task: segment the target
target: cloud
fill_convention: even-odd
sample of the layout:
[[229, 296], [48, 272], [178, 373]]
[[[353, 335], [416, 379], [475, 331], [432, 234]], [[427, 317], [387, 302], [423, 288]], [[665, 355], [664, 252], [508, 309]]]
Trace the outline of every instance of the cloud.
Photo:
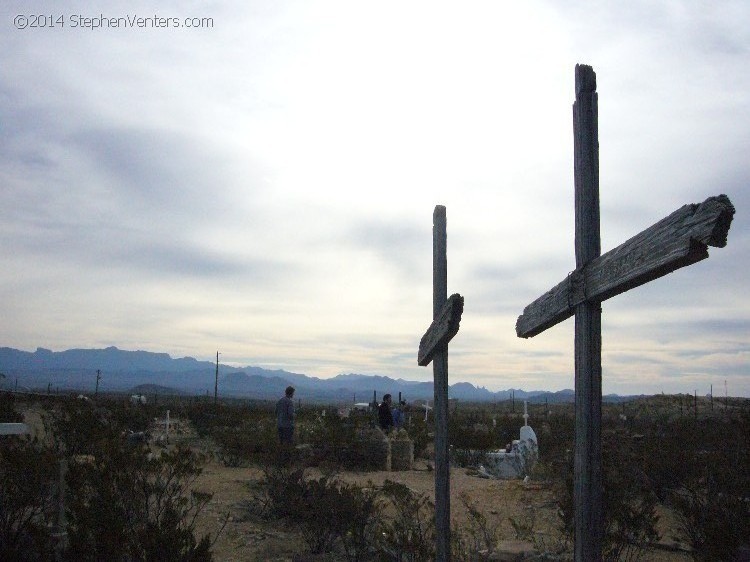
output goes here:
[[[738, 209], [726, 249], [711, 249], [711, 258], [604, 303], [605, 390], [677, 389], [726, 375], [740, 381], [746, 360], [743, 339], [750, 316], [744, 264], [750, 247], [748, 213], [750, 87], [747, 3], [730, 1], [709, 5], [630, 3], [626, 6], [550, 1], [508, 5], [479, 1], [458, 11], [444, 3], [380, 3], [377, 8], [346, 2], [283, 2], [259, 6], [219, 2], [199, 9], [166, 2], [158, 8], [165, 17], [212, 16], [214, 27], [198, 30], [20, 30], [0, 29], [0, 184], [0, 310], [2, 343], [28, 349], [113, 345], [201, 357], [218, 347], [228, 362], [278, 367], [319, 376], [358, 371], [430, 380], [430, 370], [416, 367], [416, 348], [432, 312], [431, 215], [435, 204], [447, 206], [449, 290], [467, 298], [461, 329], [451, 345], [451, 376], [495, 388], [572, 387], [573, 319], [530, 340], [518, 340], [513, 325], [525, 306], [574, 270], [572, 129], [573, 69], [577, 62], [592, 64], [598, 76], [602, 250], [611, 249], [682, 205], [726, 192]], [[151, 14], [151, 4], [110, 2], [91, 15]], [[6, 15], [29, 10], [23, 3], [5, 3], [0, 12]], [[55, 2], [36, 6], [39, 12], [62, 10]], [[64, 13], [88, 13], [88, 5], [76, 4]]]

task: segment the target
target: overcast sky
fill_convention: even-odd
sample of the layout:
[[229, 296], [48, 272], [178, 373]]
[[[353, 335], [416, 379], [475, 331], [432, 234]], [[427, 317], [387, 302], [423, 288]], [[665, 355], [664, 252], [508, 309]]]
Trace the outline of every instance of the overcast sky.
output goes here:
[[323, 378], [351, 372], [431, 381], [432, 368], [417, 367], [417, 345], [432, 316], [432, 215], [435, 204], [447, 206], [449, 289], [466, 297], [461, 329], [450, 345], [450, 382], [468, 381], [492, 390], [573, 388], [573, 319], [526, 341], [515, 336], [515, 321], [525, 306], [574, 270], [572, 109], [575, 63], [593, 65], [598, 81], [602, 251], [609, 250], [680, 207], [725, 192], [737, 209], [725, 249], [710, 248], [711, 258], [603, 303], [603, 388], [605, 393], [709, 393], [750, 396], [750, 294], [748, 290], [750, 153], [750, 6], [745, 0], [709, 2], [432, 1], [66, 2], [3, 1], [0, 8], [0, 345], [27, 350], [116, 347], [211, 360], [219, 350], [222, 363], [280, 368]]

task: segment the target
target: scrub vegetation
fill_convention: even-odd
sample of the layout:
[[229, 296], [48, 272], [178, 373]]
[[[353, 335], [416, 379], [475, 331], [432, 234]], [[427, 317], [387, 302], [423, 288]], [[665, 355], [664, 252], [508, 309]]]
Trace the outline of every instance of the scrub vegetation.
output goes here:
[[[342, 418], [334, 407], [306, 405], [299, 409], [294, 448], [279, 449], [271, 403], [161, 396], [158, 403], [132, 404], [125, 396], [99, 396], [95, 401], [73, 397], [25, 398], [0, 393], [0, 421], [22, 422], [26, 411], [40, 412], [42, 422], [31, 435], [1, 437], [0, 448], [0, 560], [213, 560], [215, 542], [227, 525], [229, 514], [204, 515], [213, 495], [201, 489], [201, 475], [207, 463], [237, 471], [254, 471], [260, 477], [247, 480], [237, 521], [256, 521], [294, 533], [298, 560], [433, 560], [435, 539], [432, 497], [388, 477], [375, 484], [367, 476], [380, 474], [379, 458], [383, 439], [368, 412]], [[738, 560], [747, 555], [750, 532], [750, 400], [718, 400], [681, 396], [658, 396], [604, 406], [603, 441], [606, 560], [655, 560], [668, 551], [696, 560]], [[532, 545], [538, 560], [570, 560], [573, 537], [573, 410], [571, 404], [531, 405], [529, 414], [539, 440], [539, 457], [528, 484], [515, 487], [528, 510], [496, 513], [478, 497], [463, 493], [455, 504], [466, 515], [452, 532], [453, 560], [490, 560], [503, 541], [518, 540]], [[519, 404], [461, 404], [450, 415], [449, 437], [454, 471], [470, 472], [483, 462], [483, 456], [517, 438], [522, 419]], [[432, 418], [425, 421], [423, 412], [412, 415], [408, 430], [425, 470], [430, 469]], [[159, 442], [159, 423], [168, 409], [175, 419], [189, 420], [192, 437]], [[542, 521], [540, 504], [531, 500], [534, 489], [542, 489], [557, 515], [554, 533]], [[60, 504], [60, 478], [65, 482], [64, 503]], [[285, 555], [266, 549], [262, 556]]]

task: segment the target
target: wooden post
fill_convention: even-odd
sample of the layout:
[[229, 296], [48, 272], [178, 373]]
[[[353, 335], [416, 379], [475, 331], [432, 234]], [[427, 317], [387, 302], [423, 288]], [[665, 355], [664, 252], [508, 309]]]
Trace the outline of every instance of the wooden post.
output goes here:
[[215, 384], [214, 403], [215, 407], [217, 405], [218, 397], [218, 385], [219, 363], [219, 353], [217, 350], [216, 355], [216, 359], [215, 380]]
[[61, 458], [59, 465], [57, 520], [56, 528], [52, 535], [55, 540], [55, 560], [63, 560], [62, 555], [67, 545], [67, 520], [65, 506], [65, 490], [66, 486], [65, 481], [68, 468], [68, 460], [65, 458]]
[[[575, 421], [574, 494], [576, 498], [575, 529], [575, 559], [581, 561], [601, 560], [603, 528], [601, 433], [601, 309], [600, 303], [585, 301], [575, 308]], [[573, 107], [574, 121], [575, 232], [576, 267], [581, 268], [600, 255], [599, 186], [596, 77], [591, 67], [577, 64], [575, 76], [576, 101]]]
[[[448, 449], [448, 349], [446, 344], [445, 349], [436, 351], [433, 360], [435, 429], [435, 508], [437, 541], [436, 546], [436, 556], [438, 561], [448, 561], [450, 557], [450, 483]], [[433, 318], [437, 319], [447, 299], [447, 231], [446, 210], [445, 206], [436, 206], [433, 215]]]

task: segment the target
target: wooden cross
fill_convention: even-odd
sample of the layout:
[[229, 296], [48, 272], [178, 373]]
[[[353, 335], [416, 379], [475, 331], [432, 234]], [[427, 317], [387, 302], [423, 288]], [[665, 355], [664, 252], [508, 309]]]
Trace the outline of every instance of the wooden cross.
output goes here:
[[574, 468], [575, 528], [575, 561], [588, 562], [602, 559], [603, 524], [601, 443], [601, 301], [708, 257], [707, 246], [724, 247], [735, 209], [726, 195], [709, 198], [701, 204], [686, 205], [611, 251], [600, 256], [599, 199], [598, 115], [595, 73], [590, 66], [577, 65], [575, 72], [576, 101], [573, 106], [574, 126], [575, 234], [576, 269], [555, 287], [527, 306], [515, 325], [517, 336], [525, 338], [532, 337], [575, 314], [575, 445]]
[[433, 322], [420, 341], [418, 360], [419, 366], [425, 366], [433, 362], [434, 387], [435, 439], [435, 510], [436, 532], [436, 559], [441, 562], [450, 560], [450, 502], [448, 440], [448, 344], [458, 331], [464, 303], [463, 297], [457, 293], [447, 299], [447, 246], [446, 207], [437, 205], [433, 214]]

